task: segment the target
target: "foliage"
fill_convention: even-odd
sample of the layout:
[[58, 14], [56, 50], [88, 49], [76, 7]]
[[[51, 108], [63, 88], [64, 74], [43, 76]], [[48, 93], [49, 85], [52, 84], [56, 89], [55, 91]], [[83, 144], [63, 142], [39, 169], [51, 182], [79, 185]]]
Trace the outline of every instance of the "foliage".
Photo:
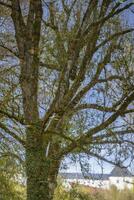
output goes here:
[[91, 198], [91, 199], [92, 200], [92, 197], [91, 197], [89, 199], [89, 195], [89, 194], [84, 193], [86, 192], [81, 192], [79, 188], [79, 187], [76, 186], [72, 187], [69, 191], [66, 187], [65, 189], [61, 184], [59, 184], [56, 189], [54, 196], [54, 200], [61, 200], [59, 199], [68, 200], [90, 200], [90, 199]]
[[0, 176], [0, 199], [5, 200], [25, 200], [25, 190], [24, 186], [22, 186], [16, 182], [8, 179], [9, 178], [4, 175], [2, 173]]
[[127, 189], [122, 190], [118, 190], [115, 186], [111, 186], [109, 190], [99, 189], [97, 189], [97, 188], [93, 190], [93, 188], [81, 186], [80, 185], [76, 185], [69, 190], [66, 188], [61, 184], [59, 184], [55, 192], [54, 200], [61, 200], [59, 199], [66, 200], [133, 200], [134, 198], [134, 193], [133, 191], [126, 188]]
[[14, 161], [9, 159], [10, 158], [1, 158], [0, 163], [0, 199], [5, 200], [25, 200], [25, 189], [24, 185], [20, 182], [18, 182], [18, 170]]
[[[134, 95], [134, 73], [132, 69], [133, 63], [133, 59], [131, 66], [126, 50], [126, 44], [131, 45], [131, 34], [134, 29], [123, 24], [120, 19], [122, 12], [128, 11], [134, 4], [128, 0], [122, 3], [118, 1], [104, 0], [60, 0], [54, 1], [32, 0], [28, 1], [24, 0], [0, 0], [0, 20], [1, 24], [0, 39], [0, 50], [2, 54], [0, 58], [0, 137], [1, 143], [0, 150], [0, 154], [8, 155], [15, 158], [16, 162], [22, 163], [26, 161], [27, 185], [27, 200], [33, 200], [52, 199], [53, 193], [56, 183], [56, 179], [61, 162], [63, 158], [71, 154], [89, 156], [112, 163], [122, 162], [128, 158], [133, 157], [134, 131], [132, 125], [128, 121], [134, 111], [133, 107]], [[82, 158], [81, 165], [83, 164], [85, 158]], [[80, 194], [75, 197], [80, 198]]]

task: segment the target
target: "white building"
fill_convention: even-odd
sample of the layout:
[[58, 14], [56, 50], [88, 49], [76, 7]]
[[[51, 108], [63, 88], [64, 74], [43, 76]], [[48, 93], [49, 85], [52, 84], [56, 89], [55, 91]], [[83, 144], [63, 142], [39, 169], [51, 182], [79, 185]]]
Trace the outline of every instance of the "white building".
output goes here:
[[125, 188], [132, 189], [130, 188], [134, 187], [134, 176], [129, 172], [127, 168], [123, 167], [120, 167], [122, 168], [116, 166], [111, 172], [110, 174], [90, 174], [84, 175], [81, 173], [60, 173], [61, 178], [62, 177], [64, 181], [64, 185], [71, 187], [71, 184], [76, 183], [87, 186], [98, 188], [109, 189], [112, 185], [116, 186], [120, 190]]

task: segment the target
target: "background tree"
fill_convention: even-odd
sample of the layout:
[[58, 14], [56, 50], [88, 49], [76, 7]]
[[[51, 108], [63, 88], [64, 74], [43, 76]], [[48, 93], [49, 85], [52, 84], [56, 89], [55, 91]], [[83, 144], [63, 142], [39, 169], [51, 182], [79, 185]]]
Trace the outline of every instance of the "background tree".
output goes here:
[[26, 198], [26, 194], [24, 184], [22, 184], [21, 177], [18, 177], [18, 174], [22, 174], [20, 172], [20, 166], [17, 165], [16, 160], [12, 158], [11, 160], [8, 156], [9, 155], [1, 155], [0, 160], [0, 198], [3, 200], [22, 200]]
[[[39, 0], [22, 1], [16, 0], [9, 0], [5, 1], [0, 1], [1, 8], [7, 9], [6, 16], [1, 18], [2, 23], [1, 34], [1, 51], [5, 53], [1, 58], [1, 76], [0, 80], [1, 94], [0, 110], [1, 116], [0, 128], [3, 139], [2, 141], [23, 160], [26, 160], [27, 190], [27, 200], [35, 200], [52, 199], [56, 184], [56, 180], [60, 164], [63, 158], [71, 153], [77, 154], [82, 153], [102, 159], [108, 162], [107, 155], [112, 155], [109, 162], [113, 163], [119, 159], [114, 156], [118, 150], [121, 158], [124, 159], [121, 149], [129, 142], [130, 151], [133, 139], [133, 130], [131, 126], [124, 121], [127, 115], [133, 112], [134, 88], [134, 76], [132, 68], [124, 62], [123, 55], [125, 42], [124, 35], [133, 31], [133, 28], [122, 26], [119, 16], [125, 11], [132, 7], [133, 3], [126, 0], [122, 4], [120, 1], [76, 0], [43, 1]], [[7, 140], [12, 139], [11, 145], [5, 139], [7, 136]], [[15, 149], [11, 148], [13, 143]], [[20, 150], [16, 151], [16, 146]], [[113, 154], [111, 154], [114, 147]]]

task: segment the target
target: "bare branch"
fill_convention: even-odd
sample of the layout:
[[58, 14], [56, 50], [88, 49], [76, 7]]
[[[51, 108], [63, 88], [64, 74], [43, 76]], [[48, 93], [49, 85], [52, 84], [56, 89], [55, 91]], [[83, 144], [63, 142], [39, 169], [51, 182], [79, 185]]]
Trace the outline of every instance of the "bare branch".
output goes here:
[[25, 146], [25, 144], [24, 140], [23, 140], [17, 135], [15, 134], [17, 133], [15, 133], [9, 129], [8, 130], [7, 126], [0, 122], [0, 128], [3, 130], [17, 141], [24, 146]]
[[19, 54], [11, 49], [0, 42], [0, 47], [6, 50], [18, 58], [19, 58]]
[[[70, 106], [73, 105], [73, 106], [77, 105], [77, 104], [82, 97], [98, 82], [98, 79], [102, 71], [107, 63], [110, 62], [112, 51], [113, 53], [113, 45], [111, 45], [108, 50], [107, 53], [104, 58], [102, 62], [99, 63], [97, 69], [96, 73], [93, 78], [92, 81], [79, 92], [78, 93], [75, 97], [70, 104]], [[75, 90], [76, 92], [76, 86], [75, 88], [73, 84], [72, 87], [72, 94]], [[70, 92], [69, 95], [70, 96], [71, 96]]]
[[12, 120], [14, 119], [16, 121], [22, 124], [23, 125], [25, 125], [24, 120], [24, 118], [16, 116], [12, 114], [11, 114], [8, 112], [1, 110], [0, 109], [0, 114], [2, 114], [2, 115], [7, 117]]
[[112, 161], [105, 158], [105, 157], [90, 151], [86, 151], [87, 154], [92, 156], [93, 157], [97, 158], [107, 163], [114, 165], [119, 166], [116, 162], [112, 162]]
[[102, 83], [110, 81], [117, 80], [123, 81], [124, 79], [124, 77], [118, 75], [114, 75], [109, 77], [108, 77], [105, 79], [98, 79], [98, 82], [96, 83]]
[[103, 46], [112, 40], [119, 37], [120, 36], [122, 36], [126, 34], [134, 31], [134, 29], [132, 28], [130, 29], [124, 30], [116, 33], [110, 36], [105, 40], [99, 44], [96, 48], [96, 51], [101, 47]]
[[115, 10], [117, 6], [118, 5], [115, 6], [109, 14], [101, 19], [98, 20], [98, 21], [91, 23], [87, 29], [85, 30], [84, 35], [86, 35], [91, 28], [100, 24], [103, 24], [111, 18], [112, 18], [116, 15], [117, 15], [122, 12], [134, 5], [134, 3], [130, 3], [128, 4], [123, 7], [116, 10]]
[[105, 112], [116, 112], [116, 109], [112, 107], [108, 107], [102, 106], [95, 104], [81, 104], [79, 105], [74, 108], [74, 112], [76, 112], [80, 110], [87, 109], [93, 109]]
[[6, 3], [2, 2], [0, 2], [0, 5], [4, 6], [11, 9], [12, 7], [12, 6]]
[[82, 145], [84, 145], [86, 140], [86, 144], [87, 144], [89, 140], [89, 143], [91, 143], [91, 139], [93, 135], [105, 129], [117, 119], [124, 111], [131, 102], [134, 101], [134, 91], [132, 91], [126, 98], [118, 110], [113, 114], [105, 121], [101, 124], [97, 126], [96, 127], [91, 129], [85, 133], [86, 134], [80, 136], [75, 142], [75, 143], [70, 144], [67, 148], [64, 149], [64, 153], [66, 154], [76, 148], [80, 145], [84, 146]]
[[112, 138], [113, 140], [113, 137], [116, 138], [117, 141], [118, 136], [122, 136], [134, 133], [134, 129], [130, 129], [114, 131], [112, 129], [108, 129], [107, 131], [106, 129], [106, 133], [99, 135], [93, 137], [93, 143], [94, 141], [98, 142], [98, 143], [103, 141], [103, 139], [108, 139]]
[[61, 71], [60, 67], [56, 64], [53, 64], [40, 62], [40, 66], [43, 67], [47, 68], [52, 70]]

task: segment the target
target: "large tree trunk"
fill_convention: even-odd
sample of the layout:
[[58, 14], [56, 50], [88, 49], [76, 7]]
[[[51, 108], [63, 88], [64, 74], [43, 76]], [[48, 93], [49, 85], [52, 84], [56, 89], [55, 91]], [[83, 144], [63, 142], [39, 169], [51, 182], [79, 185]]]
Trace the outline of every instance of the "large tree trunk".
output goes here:
[[46, 148], [45, 150], [46, 145], [43, 144], [43, 140], [41, 136], [42, 135], [38, 135], [34, 132], [28, 131], [27, 136], [26, 158], [26, 163], [27, 183], [27, 200], [52, 200], [53, 198], [54, 191], [56, 186], [56, 180], [58, 172], [60, 162], [57, 159], [53, 160], [51, 156], [46, 157]]
[[[47, 157], [45, 152], [47, 147], [49, 143], [48, 138], [49, 132], [44, 140], [43, 135], [43, 128], [40, 124], [40, 120], [38, 104], [38, 92], [39, 70], [39, 55], [40, 51], [39, 49], [39, 45], [41, 34], [41, 24], [43, 12], [42, 0], [37, 1], [33, 0], [29, 0], [29, 10], [27, 19], [26, 23], [22, 14], [20, 2], [18, 0], [14, 0], [12, 3], [12, 17], [14, 24], [15, 31], [15, 35], [19, 53], [20, 63], [21, 68], [20, 83], [22, 91], [24, 116], [27, 125], [26, 140], [26, 162], [27, 184], [27, 200], [52, 200], [55, 187], [56, 187], [56, 179], [60, 162], [58, 158], [55, 158], [55, 151], [57, 147], [55, 144], [52, 145], [49, 154]], [[52, 144], [52, 139], [50, 143]]]

